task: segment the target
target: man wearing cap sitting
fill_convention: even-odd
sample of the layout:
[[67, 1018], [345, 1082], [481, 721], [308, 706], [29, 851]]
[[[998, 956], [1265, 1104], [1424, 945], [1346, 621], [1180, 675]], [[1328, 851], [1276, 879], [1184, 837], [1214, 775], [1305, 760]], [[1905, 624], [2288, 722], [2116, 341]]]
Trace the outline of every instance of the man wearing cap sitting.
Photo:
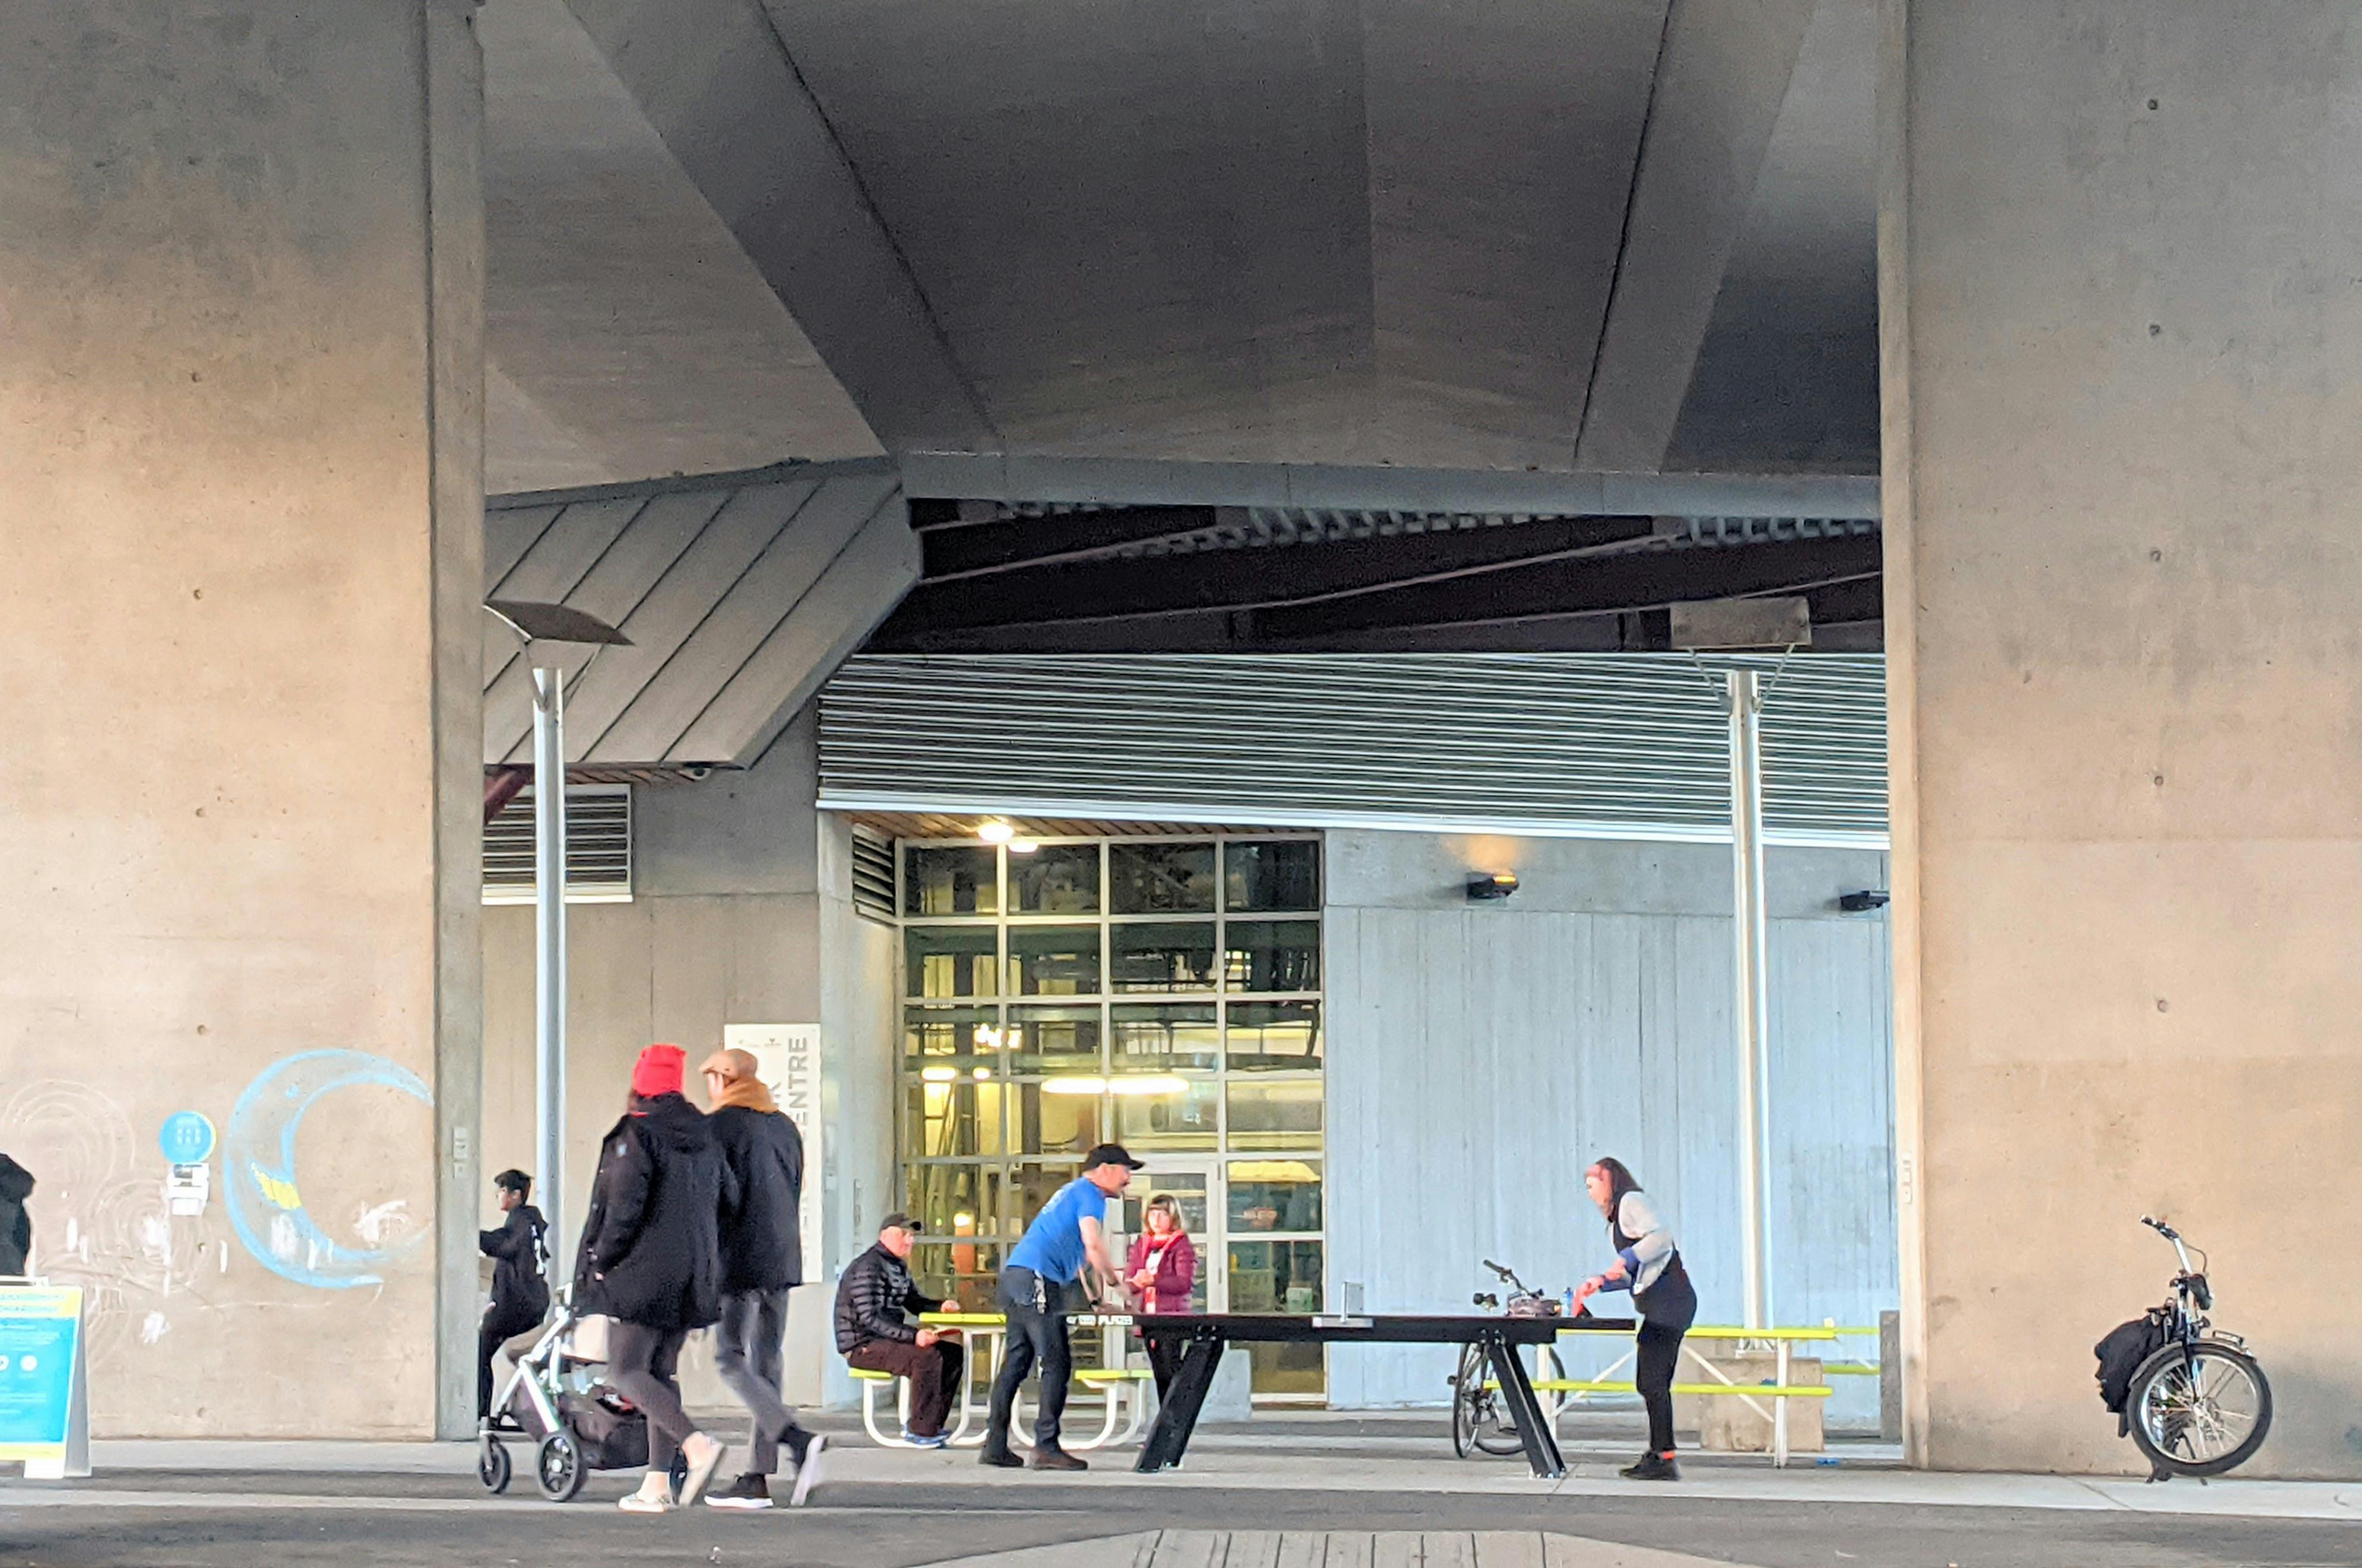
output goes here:
[[1037, 1361], [1041, 1367], [1039, 1406], [1032, 1467], [1043, 1470], [1082, 1471], [1088, 1465], [1059, 1446], [1060, 1427], [1071, 1373], [1071, 1352], [1063, 1298], [1065, 1287], [1089, 1268], [1103, 1296], [1113, 1296], [1122, 1282], [1105, 1237], [1105, 1204], [1126, 1189], [1133, 1171], [1142, 1167], [1120, 1143], [1097, 1145], [1085, 1158], [1081, 1176], [1062, 1188], [1040, 1211], [1010, 1257], [999, 1277], [999, 1302], [1007, 1318], [1007, 1352], [993, 1388], [987, 1433], [979, 1462], [988, 1466], [1011, 1468], [1024, 1464], [1010, 1449], [1008, 1435], [1016, 1393]]
[[835, 1300], [834, 1332], [837, 1348], [851, 1367], [906, 1377], [911, 1385], [911, 1412], [904, 1436], [914, 1447], [941, 1449], [948, 1442], [944, 1428], [960, 1384], [965, 1353], [955, 1333], [913, 1325], [910, 1316], [940, 1310], [944, 1303], [919, 1293], [907, 1265], [921, 1224], [899, 1210], [882, 1220], [877, 1242], [854, 1261], [842, 1275]]

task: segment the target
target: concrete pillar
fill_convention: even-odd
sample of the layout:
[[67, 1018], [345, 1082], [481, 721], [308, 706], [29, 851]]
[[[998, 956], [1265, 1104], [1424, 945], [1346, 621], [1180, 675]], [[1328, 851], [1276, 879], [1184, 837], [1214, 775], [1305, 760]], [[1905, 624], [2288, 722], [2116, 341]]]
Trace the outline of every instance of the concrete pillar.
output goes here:
[[[472, 1422], [473, 1202], [478, 1063], [481, 360], [480, 63], [463, 0], [227, 0], [202, 6], [90, 0], [0, 8], [0, 426], [7, 453], [0, 522], [0, 1145], [30, 1167], [42, 1270], [91, 1287], [94, 1420], [100, 1435], [405, 1436], [460, 1430]], [[168, 1214], [159, 1127], [188, 1110], [220, 1130], [203, 1213]]]
[[2093, 1395], [2092, 1342], [2163, 1292], [2172, 1254], [2136, 1220], [2161, 1213], [2213, 1251], [2221, 1324], [2247, 1335], [2275, 1380], [2279, 1422], [2252, 1474], [2362, 1475], [2362, 1368], [2351, 1348], [2362, 1260], [2353, 1243], [2353, 1130], [2362, 1111], [2362, 39], [2345, 5], [2158, 6], [2148, 0], [1885, 0], [1881, 215], [1888, 629], [1893, 751], [1895, 992], [1910, 1453], [1924, 1465], [2079, 1471], [2136, 1468]]

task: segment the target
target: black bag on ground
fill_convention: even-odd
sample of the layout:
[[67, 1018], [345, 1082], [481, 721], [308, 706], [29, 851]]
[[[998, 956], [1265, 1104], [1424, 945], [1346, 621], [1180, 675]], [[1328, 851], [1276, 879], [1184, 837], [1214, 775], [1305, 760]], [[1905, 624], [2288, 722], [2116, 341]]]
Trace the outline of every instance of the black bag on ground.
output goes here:
[[2125, 1322], [2110, 1331], [2093, 1348], [2099, 1364], [2095, 1375], [2104, 1407], [2119, 1417], [2119, 1436], [2128, 1435], [2130, 1419], [2125, 1408], [2135, 1373], [2153, 1354], [2167, 1344], [2169, 1337], [2164, 1310], [2154, 1308], [2140, 1318]]
[[648, 1463], [648, 1435], [646, 1416], [602, 1385], [582, 1395], [561, 1394], [557, 1402], [560, 1412], [589, 1468], [599, 1471], [641, 1468]]

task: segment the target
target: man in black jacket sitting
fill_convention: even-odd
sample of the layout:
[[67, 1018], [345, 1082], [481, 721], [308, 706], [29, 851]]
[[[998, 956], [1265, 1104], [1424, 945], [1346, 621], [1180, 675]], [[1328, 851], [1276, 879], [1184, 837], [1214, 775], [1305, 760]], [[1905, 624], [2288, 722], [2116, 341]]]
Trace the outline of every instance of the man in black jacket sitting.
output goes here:
[[911, 1324], [910, 1316], [940, 1310], [944, 1303], [919, 1293], [906, 1264], [921, 1226], [908, 1215], [898, 1211], [885, 1217], [877, 1244], [855, 1259], [842, 1276], [835, 1300], [834, 1332], [837, 1348], [852, 1367], [905, 1376], [911, 1383], [911, 1413], [904, 1437], [917, 1448], [942, 1448], [948, 1442], [943, 1429], [960, 1385], [965, 1352], [955, 1333]]
[[716, 1508], [761, 1509], [772, 1506], [767, 1483], [785, 1443], [796, 1480], [789, 1505], [801, 1507], [819, 1480], [825, 1438], [804, 1430], [781, 1397], [784, 1342], [790, 1289], [801, 1281], [800, 1195], [804, 1172], [801, 1134], [760, 1080], [758, 1060], [745, 1050], [729, 1049], [713, 1054], [701, 1066], [711, 1107], [707, 1121], [734, 1179], [734, 1198], [720, 1215], [724, 1293], [714, 1339], [716, 1372], [750, 1412], [753, 1425], [749, 1470], [706, 1498]]

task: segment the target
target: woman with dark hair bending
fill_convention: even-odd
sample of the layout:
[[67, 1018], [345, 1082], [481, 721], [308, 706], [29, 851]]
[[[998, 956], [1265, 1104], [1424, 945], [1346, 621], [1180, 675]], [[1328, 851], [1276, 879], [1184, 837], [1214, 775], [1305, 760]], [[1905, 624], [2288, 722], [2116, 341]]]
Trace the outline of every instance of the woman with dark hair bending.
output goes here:
[[1671, 1231], [1628, 1168], [1616, 1158], [1603, 1157], [1584, 1174], [1587, 1191], [1606, 1220], [1616, 1259], [1604, 1272], [1584, 1281], [1577, 1293], [1577, 1307], [1595, 1293], [1630, 1290], [1639, 1322], [1635, 1380], [1649, 1418], [1649, 1447], [1639, 1462], [1620, 1472], [1625, 1477], [1639, 1480], [1678, 1480], [1671, 1392], [1683, 1339], [1695, 1319], [1697, 1299]]

